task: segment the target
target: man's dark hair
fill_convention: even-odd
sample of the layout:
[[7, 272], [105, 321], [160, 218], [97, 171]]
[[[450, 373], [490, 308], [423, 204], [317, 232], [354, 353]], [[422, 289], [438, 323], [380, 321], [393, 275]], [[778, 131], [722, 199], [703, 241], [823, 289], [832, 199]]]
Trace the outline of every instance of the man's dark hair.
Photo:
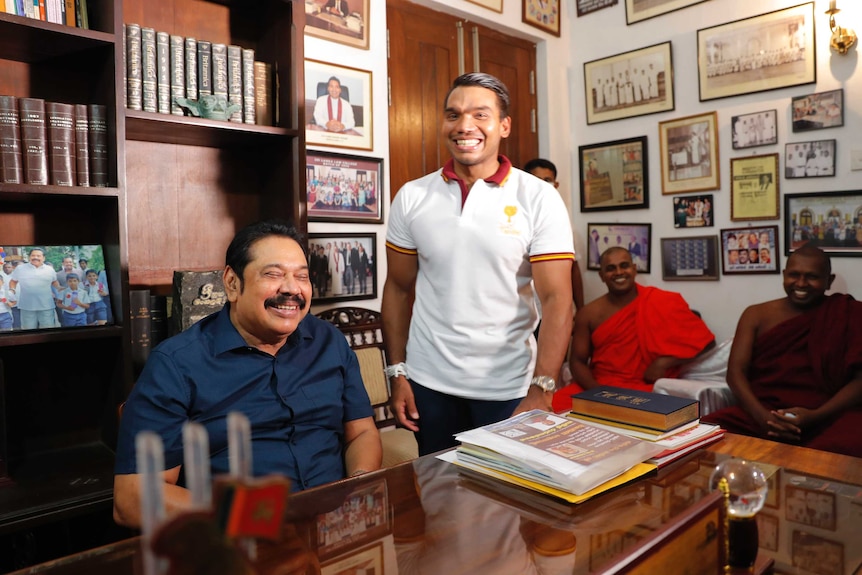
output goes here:
[[249, 225], [237, 232], [226, 251], [226, 266], [230, 267], [238, 276], [241, 290], [243, 286], [244, 276], [244, 270], [250, 260], [250, 249], [257, 241], [273, 236], [284, 237], [292, 239], [298, 243], [307, 259], [308, 257], [305, 239], [292, 223], [278, 219], [274, 219], [257, 222]]
[[542, 168], [551, 171], [555, 180], [556, 180], [557, 176], [557, 170], [555, 165], [551, 161], [544, 159], [540, 158], [536, 158], [527, 162], [524, 166], [523, 171], [530, 173], [534, 170], [538, 168]]
[[498, 79], [490, 74], [474, 72], [461, 75], [454, 80], [451, 87], [444, 98], [444, 110], [448, 104], [448, 99], [454, 89], [460, 87], [480, 87], [488, 89], [492, 91], [496, 94], [500, 113], [500, 120], [504, 119], [509, 116], [510, 97], [507, 87]]
[[819, 258], [824, 269], [826, 277], [832, 274], [831, 262], [831, 258], [828, 253], [827, 253], [813, 243], [808, 242], [793, 252], [790, 257], [794, 255], [809, 257]]
[[337, 77], [333, 76], [332, 76], [328, 79], [327, 84], [327, 85], [334, 80], [340, 86], [341, 86], [341, 82], [340, 81]]

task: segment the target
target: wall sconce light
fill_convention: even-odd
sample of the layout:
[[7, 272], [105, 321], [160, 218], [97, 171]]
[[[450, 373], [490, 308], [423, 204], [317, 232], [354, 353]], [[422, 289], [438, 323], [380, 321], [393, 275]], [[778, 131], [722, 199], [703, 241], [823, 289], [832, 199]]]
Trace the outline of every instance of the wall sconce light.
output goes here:
[[830, 29], [832, 33], [830, 40], [830, 46], [837, 52], [845, 56], [851, 48], [857, 43], [857, 36], [854, 30], [837, 26], [834, 15], [841, 11], [836, 6], [836, 0], [830, 0], [830, 8], [825, 12], [829, 17]]

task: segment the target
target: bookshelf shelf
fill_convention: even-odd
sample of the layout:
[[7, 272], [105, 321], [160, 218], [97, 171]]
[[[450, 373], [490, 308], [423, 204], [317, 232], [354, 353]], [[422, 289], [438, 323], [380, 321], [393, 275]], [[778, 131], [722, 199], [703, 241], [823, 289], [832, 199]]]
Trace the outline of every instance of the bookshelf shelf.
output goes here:
[[36, 330], [21, 332], [4, 333], [0, 334], [0, 348], [5, 348], [51, 342], [88, 341], [92, 340], [96, 341], [103, 338], [122, 338], [124, 329], [120, 326], [102, 326], [83, 328], [65, 328], [45, 330]]
[[20, 62], [33, 63], [61, 56], [83, 52], [97, 48], [114, 48], [114, 34], [100, 31], [83, 29], [40, 21], [4, 13], [0, 13], [0, 58]]
[[294, 130], [276, 127], [253, 125], [222, 121], [147, 112], [126, 109], [126, 139], [131, 140], [221, 148], [239, 146], [265, 144], [267, 139], [280, 139], [299, 136]]
[[16, 184], [6, 184], [0, 183], [0, 202], [11, 202], [32, 200], [39, 197], [60, 196], [103, 197], [118, 197], [120, 190], [115, 187], [92, 187], [70, 186], [42, 185]]

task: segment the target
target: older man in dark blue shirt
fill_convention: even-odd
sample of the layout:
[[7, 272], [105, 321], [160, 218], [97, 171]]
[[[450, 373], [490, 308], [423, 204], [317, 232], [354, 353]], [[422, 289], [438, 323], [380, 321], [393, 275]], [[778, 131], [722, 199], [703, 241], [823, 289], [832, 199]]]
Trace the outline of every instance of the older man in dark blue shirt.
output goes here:
[[144, 429], [158, 432], [165, 447], [165, 497], [169, 510], [185, 507], [190, 495], [181, 485], [182, 424], [190, 420], [203, 424], [209, 433], [212, 473], [217, 474], [229, 471], [226, 417], [229, 411], [242, 411], [251, 421], [254, 474], [279, 473], [288, 476], [295, 491], [380, 468], [382, 450], [370, 403], [361, 380], [357, 359], [338, 329], [308, 313], [312, 291], [304, 248], [294, 227], [276, 222], [261, 222], [241, 230], [228, 247], [224, 278], [227, 306], [154, 349], [123, 410], [115, 469], [114, 516], [119, 523], [134, 526], [140, 522], [140, 476], [136, 469], [134, 443], [136, 434]]

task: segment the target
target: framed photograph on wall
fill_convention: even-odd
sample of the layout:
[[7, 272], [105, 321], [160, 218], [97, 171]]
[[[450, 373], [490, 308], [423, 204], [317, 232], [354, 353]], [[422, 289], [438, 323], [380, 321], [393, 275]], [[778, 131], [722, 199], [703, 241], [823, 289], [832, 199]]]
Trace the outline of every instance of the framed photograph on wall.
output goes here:
[[699, 87], [700, 101], [758, 92], [816, 82], [816, 51], [814, 23], [814, 1], [799, 5], [699, 30], [697, 34]]
[[779, 274], [779, 231], [777, 225], [760, 227], [730, 228], [721, 230], [721, 248], [722, 270], [723, 275], [736, 274]]
[[578, 17], [582, 17], [593, 12], [616, 5], [619, 0], [576, 0], [576, 11]]
[[787, 520], [818, 528], [832, 531], [836, 531], [836, 494], [830, 491], [809, 489], [788, 484], [785, 491], [785, 502], [784, 506], [785, 516]]
[[835, 176], [836, 139], [788, 143], [785, 144], [785, 177], [789, 179]]
[[702, 195], [683, 197], [673, 197], [673, 204], [674, 228], [713, 227], [713, 194]]
[[761, 548], [771, 551], [778, 551], [780, 524], [777, 517], [763, 513], [758, 513], [755, 517], [758, 529], [758, 543]]
[[660, 122], [659, 127], [662, 193], [666, 195], [671, 194], [719, 189], [720, 185], [719, 148], [716, 112], [701, 114]]
[[581, 212], [643, 208], [649, 208], [647, 140], [645, 136], [616, 141], [579, 146], [580, 190]]
[[309, 248], [308, 253], [313, 292], [313, 304], [377, 298], [376, 264], [377, 260], [376, 247], [376, 233], [313, 233], [308, 236]]
[[376, 158], [353, 156], [309, 150], [306, 153], [306, 174], [308, 221], [382, 223], [382, 214], [382, 159]]
[[587, 270], [600, 270], [600, 255], [610, 247], [624, 247], [629, 251], [639, 273], [650, 273], [651, 263], [651, 223], [588, 223], [588, 231], [587, 235], [588, 251]]
[[821, 192], [784, 195], [784, 204], [785, 255], [788, 255], [806, 243], [812, 242], [832, 256], [862, 256], [862, 191], [853, 191]]
[[626, 20], [628, 25], [700, 3], [707, 0], [626, 0]]
[[777, 117], [777, 110], [775, 109], [733, 116], [731, 121], [732, 135], [732, 149], [742, 149], [768, 145], [774, 145], [778, 143]]
[[489, 9], [499, 13], [503, 13], [503, 0], [466, 0], [469, 2]]
[[779, 154], [774, 154], [762, 155], [731, 159], [731, 220], [736, 221], [771, 220], [779, 219]]
[[719, 277], [718, 236], [697, 236], [695, 237], [673, 238], [661, 238], [662, 279], [667, 281], [676, 280], [712, 280], [717, 281]]
[[531, 26], [538, 28], [555, 36], [560, 37], [561, 9], [561, 5], [560, 0], [521, 0], [522, 4], [522, 22]]
[[591, 124], [674, 110], [673, 68], [670, 42], [655, 45], [585, 63], [584, 68], [587, 114], [587, 123]]
[[844, 543], [833, 541], [805, 531], [793, 530], [791, 544], [791, 557], [793, 566], [818, 575], [844, 575]]
[[366, 50], [369, 48], [368, 24], [370, 21], [369, 0], [306, 0], [305, 5], [306, 20], [305, 33], [314, 36]]
[[829, 91], [794, 97], [792, 99], [792, 132], [800, 132], [844, 126], [844, 112], [843, 89]]
[[369, 150], [373, 149], [372, 142], [372, 72], [306, 59], [305, 67], [306, 142], [310, 145], [318, 145]]

